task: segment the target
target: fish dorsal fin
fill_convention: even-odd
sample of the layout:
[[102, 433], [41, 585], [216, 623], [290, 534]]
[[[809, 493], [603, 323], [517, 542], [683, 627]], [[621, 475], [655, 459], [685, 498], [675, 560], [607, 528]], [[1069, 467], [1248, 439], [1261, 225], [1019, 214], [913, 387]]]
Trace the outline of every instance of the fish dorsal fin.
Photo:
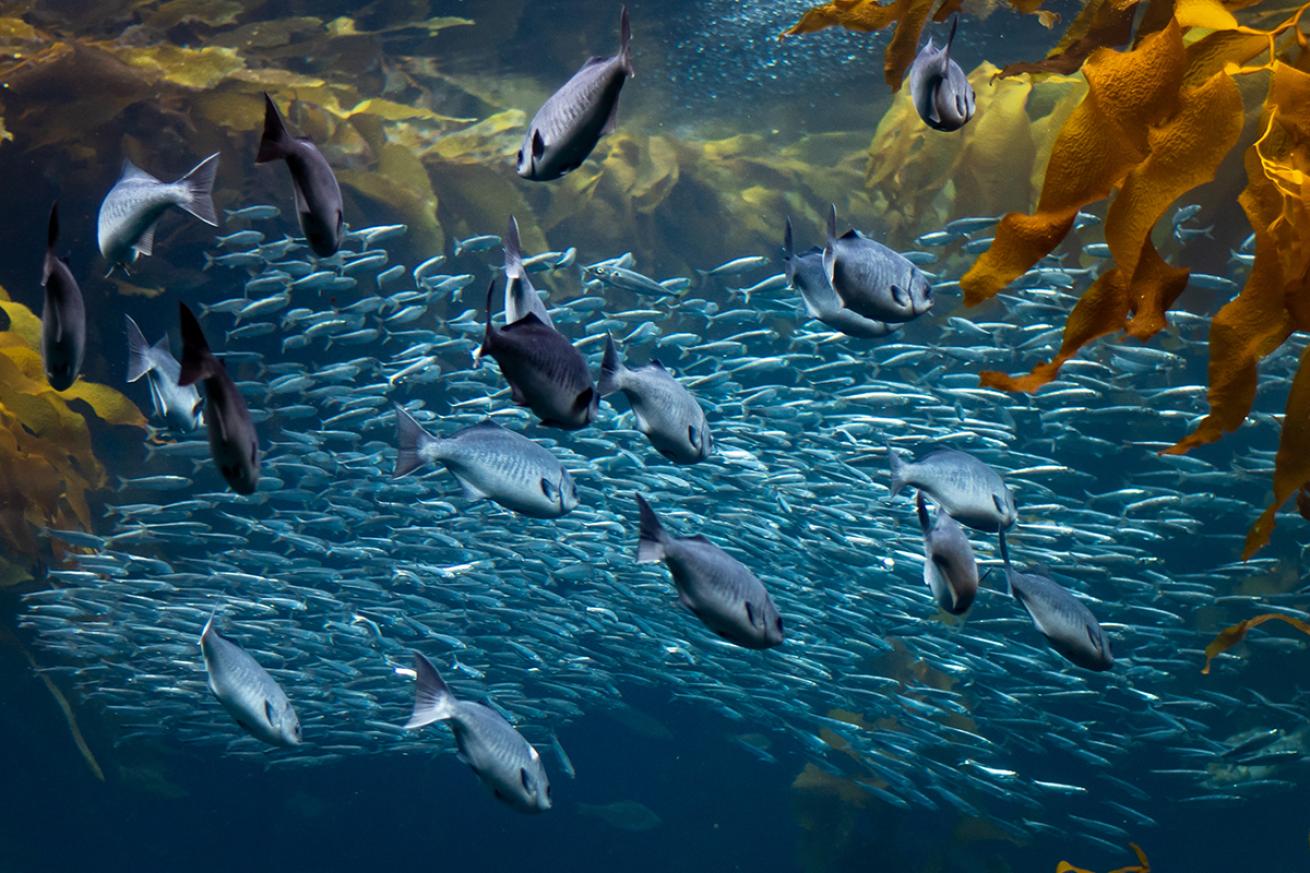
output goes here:
[[707, 545], [712, 545], [710, 541], [702, 534], [697, 534], [684, 538], [685, 539]]
[[584, 70], [598, 65], [607, 64], [612, 58], [605, 56], [592, 56], [587, 59], [580, 68]]
[[503, 426], [492, 419], [486, 418], [471, 427], [473, 429], [490, 430], [499, 431], [504, 430]]
[[665, 373], [669, 372], [667, 369], [658, 358], [651, 358], [649, 362], [649, 366]]
[[155, 232], [159, 222], [157, 221], [149, 226], [142, 234], [132, 248], [142, 255], [148, 256], [152, 254]]
[[863, 238], [857, 229], [852, 228], [838, 238], [844, 240]]
[[943, 48], [943, 57], [944, 65], [949, 65], [950, 61], [950, 53], [957, 30], [959, 17], [956, 14], [952, 19], [951, 29]]
[[507, 332], [518, 329], [538, 327], [543, 328], [547, 327], [535, 312], [529, 311], [518, 320], [502, 328], [502, 332]]
[[157, 178], [137, 166], [129, 159], [124, 159], [120, 175], [120, 181], [132, 179], [154, 182], [160, 182]]

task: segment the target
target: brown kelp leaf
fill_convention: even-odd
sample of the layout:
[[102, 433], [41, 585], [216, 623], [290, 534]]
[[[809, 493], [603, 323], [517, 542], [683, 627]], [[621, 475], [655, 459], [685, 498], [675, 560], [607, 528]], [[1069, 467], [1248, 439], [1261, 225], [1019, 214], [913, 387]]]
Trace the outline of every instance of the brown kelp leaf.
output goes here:
[[144, 46], [125, 46], [110, 41], [99, 45], [125, 63], [149, 75], [190, 90], [205, 90], [214, 87], [235, 72], [245, 67], [245, 62], [235, 49], [211, 45], [197, 49], [167, 44]]
[[164, 30], [185, 22], [197, 22], [213, 27], [220, 27], [233, 24], [244, 10], [244, 5], [236, 0], [168, 0], [143, 16], [143, 23], [149, 27]]
[[384, 143], [378, 155], [378, 165], [375, 171], [353, 170], [340, 170], [337, 174], [340, 183], [392, 209], [402, 221], [409, 225], [411, 241], [423, 251], [440, 252], [443, 248], [444, 236], [436, 217], [438, 200], [426, 168], [410, 150], [393, 143]]
[[348, 119], [360, 115], [370, 115], [386, 121], [396, 121], [417, 119], [447, 123], [472, 123], [476, 119], [466, 118], [458, 118], [442, 115], [422, 107], [412, 106], [381, 98], [369, 98], [359, 102], [350, 108], [334, 107], [328, 109], [339, 118]]
[[[1276, 456], [1273, 489], [1273, 500], [1248, 531], [1242, 555], [1244, 561], [1269, 542], [1276, 519], [1276, 513], [1293, 493], [1305, 488], [1310, 481], [1310, 347], [1302, 356], [1290, 390], [1280, 434], [1279, 448]], [[1298, 509], [1302, 503], [1298, 497]]]
[[[1160, 258], [1149, 238], [1153, 227], [1180, 196], [1211, 179], [1225, 155], [1234, 146], [1242, 126], [1243, 110], [1240, 92], [1230, 77], [1219, 72], [1198, 88], [1180, 90], [1170, 118], [1152, 127], [1145, 159], [1128, 173], [1108, 212], [1104, 229], [1116, 265], [1100, 277], [1080, 300], [1069, 317], [1060, 351], [1052, 360], [1035, 368], [1029, 375], [1015, 379], [999, 373], [981, 373], [982, 385], [1008, 390], [1033, 391], [1052, 379], [1064, 363], [1090, 340], [1121, 329], [1139, 339], [1147, 339], [1166, 326], [1165, 313], [1186, 287], [1189, 271], [1169, 266]], [[1177, 40], [1176, 47], [1181, 50], [1181, 34], [1173, 25], [1160, 35], [1163, 40]], [[1181, 63], [1181, 52], [1174, 56]]]
[[[790, 28], [781, 34], [780, 38], [817, 31], [835, 26], [862, 32], [878, 31], [894, 23], [896, 27], [884, 55], [884, 78], [893, 91], [899, 90], [904, 73], [916, 55], [922, 29], [932, 15], [938, 0], [895, 0], [885, 5], [872, 0], [834, 0], [829, 3], [811, 8]], [[953, 0], [945, 0], [943, 7]]]
[[1057, 44], [1041, 62], [1018, 62], [1006, 65], [998, 74], [1002, 78], [1023, 73], [1040, 74], [1069, 74], [1077, 71], [1091, 52], [1100, 47], [1115, 47], [1125, 44], [1131, 36], [1137, 0], [1091, 0], [1083, 8]]
[[[1135, 843], [1130, 843], [1130, 847], [1138, 858], [1138, 863], [1113, 870], [1108, 873], [1151, 873], [1150, 863], [1144, 851]], [[1091, 873], [1091, 871], [1076, 867], [1066, 861], [1062, 861], [1057, 865], [1056, 873]]]
[[1272, 620], [1285, 622], [1304, 634], [1310, 635], [1310, 624], [1291, 616], [1279, 613], [1265, 613], [1226, 628], [1205, 648], [1205, 663], [1202, 669], [1202, 674], [1208, 675], [1214, 658], [1241, 642], [1251, 629]]

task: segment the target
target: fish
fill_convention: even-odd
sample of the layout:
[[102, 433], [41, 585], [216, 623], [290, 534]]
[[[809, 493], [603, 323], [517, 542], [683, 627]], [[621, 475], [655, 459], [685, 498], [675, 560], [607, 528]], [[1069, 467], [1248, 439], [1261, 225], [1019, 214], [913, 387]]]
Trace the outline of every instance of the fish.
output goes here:
[[961, 129], [971, 120], [975, 111], [975, 93], [964, 72], [950, 54], [957, 29], [959, 16], [952, 16], [951, 29], [945, 44], [938, 49], [930, 38], [916, 56], [907, 74], [911, 98], [920, 117], [928, 126], [938, 131], [951, 132]]
[[980, 583], [978, 569], [972, 547], [962, 527], [950, 515], [940, 512], [931, 518], [921, 489], [916, 496], [916, 509], [923, 533], [925, 558], [924, 579], [940, 608], [953, 615], [962, 615], [968, 612], [976, 596]]
[[47, 246], [44, 257], [41, 283], [44, 290], [41, 322], [42, 326], [40, 347], [43, 366], [47, 381], [55, 391], [64, 391], [71, 387], [81, 372], [86, 346], [86, 317], [84, 301], [80, 288], [67, 263], [58, 256], [56, 249], [59, 235], [58, 202], [52, 205], [48, 221]]
[[591, 804], [581, 803], [577, 804], [579, 814], [596, 819], [616, 829], [631, 832], [644, 832], [659, 828], [663, 823], [662, 819], [648, 807], [636, 801], [620, 801], [604, 804]]
[[1109, 641], [1096, 618], [1084, 604], [1056, 582], [1045, 575], [1017, 572], [1007, 562], [1005, 569], [1008, 591], [1027, 611], [1034, 625], [1046, 639], [1051, 648], [1075, 665], [1093, 671], [1107, 671], [1113, 666], [1114, 658]]
[[620, 13], [620, 51], [612, 57], [591, 57], [562, 87], [549, 97], [532, 118], [516, 158], [516, 171], [520, 177], [534, 181], [549, 181], [557, 179], [578, 168], [587, 159], [601, 138], [616, 129], [619, 97], [626, 80], [636, 74], [631, 59], [629, 14], [626, 4]]
[[516, 512], [536, 518], [558, 518], [573, 510], [579, 501], [576, 485], [571, 475], [549, 451], [531, 440], [490, 420], [463, 429], [446, 438], [432, 437], [403, 407], [396, 405], [398, 449], [393, 476], [400, 479], [427, 463], [441, 463], [455, 476], [469, 499], [487, 499]]
[[281, 209], [274, 205], [253, 205], [247, 207], [225, 210], [226, 215], [228, 219], [253, 221], [270, 220], [281, 215]]
[[492, 234], [484, 234], [471, 236], [464, 239], [457, 239], [453, 245], [453, 254], [457, 257], [465, 254], [478, 253], [491, 250], [504, 244], [499, 236]]
[[839, 238], [836, 231], [836, 205], [830, 207], [827, 228], [828, 234], [823, 253], [823, 266], [827, 280], [845, 307], [869, 319], [893, 323], [907, 322], [931, 310], [933, 306], [932, 286], [919, 268], [891, 249], [863, 236], [853, 228]]
[[675, 293], [653, 279], [629, 268], [613, 264], [598, 264], [583, 267], [585, 274], [606, 284], [638, 294], [652, 295], [658, 297], [665, 297]]
[[446, 722], [454, 734], [459, 756], [498, 799], [522, 813], [543, 813], [552, 807], [551, 787], [540, 755], [505, 718], [493, 709], [481, 703], [457, 700], [432, 663], [419, 652], [413, 652], [416, 676], [415, 698], [412, 715], [404, 728], [414, 730], [438, 721]]
[[512, 399], [518, 405], [528, 407], [545, 426], [574, 430], [588, 426], [596, 417], [598, 398], [585, 360], [560, 332], [542, 322], [531, 311], [521, 319], [498, 329], [492, 321], [492, 301], [495, 285], [494, 278], [488, 286], [486, 298], [486, 327], [480, 355], [489, 355], [495, 359], [510, 386]]
[[602, 398], [622, 391], [629, 401], [639, 429], [661, 455], [677, 464], [693, 464], [708, 458], [712, 449], [712, 438], [704, 411], [693, 395], [655, 358], [643, 367], [629, 368], [624, 364], [610, 335], [606, 333], [606, 344], [598, 382], [598, 393]]
[[504, 241], [504, 270], [506, 278], [506, 293], [504, 316], [506, 324], [511, 324], [520, 320], [529, 313], [533, 313], [542, 324], [554, 328], [553, 323], [545, 306], [524, 269], [517, 220], [511, 215]]
[[271, 97], [265, 92], [265, 114], [263, 131], [255, 163], [262, 164], [284, 159], [291, 174], [296, 209], [302, 231], [312, 251], [320, 257], [328, 257], [336, 253], [340, 247], [343, 233], [343, 203], [339, 184], [329, 163], [308, 137], [293, 137], [286, 127], [285, 121]]
[[223, 362], [213, 355], [199, 323], [186, 303], [179, 303], [183, 349], [177, 385], [184, 388], [203, 381], [205, 392], [205, 416], [212, 458], [226, 482], [237, 494], [248, 495], [256, 491], [260, 475], [260, 450], [257, 432], [245, 399], [228, 373]]
[[289, 698], [274, 678], [246, 651], [220, 634], [211, 615], [204, 627], [199, 640], [211, 691], [239, 726], [257, 739], [274, 746], [291, 747], [302, 743], [301, 725]]
[[678, 592], [680, 602], [709, 629], [730, 642], [749, 649], [767, 649], [782, 644], [784, 637], [783, 620], [763, 583], [740, 562], [701, 535], [683, 538], [672, 537], [664, 529], [658, 517], [647, 501], [639, 493], [636, 497], [640, 515], [639, 539], [636, 559], [638, 563], [664, 562], [669, 569]]
[[183, 433], [192, 432], [203, 423], [203, 402], [195, 385], [182, 386], [178, 384], [182, 365], [171, 354], [167, 336], [162, 337], [154, 346], [149, 345], [139, 326], [129, 315], [124, 315], [128, 344], [126, 382], [133, 383], [146, 376], [155, 416], [163, 419], [170, 429]]
[[992, 468], [969, 453], [951, 449], [935, 450], [912, 462], [905, 462], [890, 445], [887, 450], [891, 468], [891, 497], [895, 497], [907, 486], [914, 486], [931, 496], [951, 518], [975, 529], [988, 532], [1002, 532], [1014, 525], [1017, 515], [1013, 495], [1000, 475]]
[[798, 256], [794, 250], [791, 220], [787, 217], [784, 234], [784, 263], [787, 282], [800, 292], [807, 312], [813, 318], [851, 337], [863, 339], [875, 339], [884, 337], [894, 332], [898, 326], [865, 317], [845, 307], [831, 285], [824, 268], [822, 248], [814, 247]]
[[97, 222], [97, 235], [99, 250], [111, 267], [132, 267], [141, 255], [152, 255], [156, 225], [167, 210], [175, 206], [211, 226], [218, 226], [212, 194], [220, 154], [216, 153], [206, 158], [175, 182], [165, 183], [138, 167], [129, 160], [124, 161], [119, 178], [101, 202]]

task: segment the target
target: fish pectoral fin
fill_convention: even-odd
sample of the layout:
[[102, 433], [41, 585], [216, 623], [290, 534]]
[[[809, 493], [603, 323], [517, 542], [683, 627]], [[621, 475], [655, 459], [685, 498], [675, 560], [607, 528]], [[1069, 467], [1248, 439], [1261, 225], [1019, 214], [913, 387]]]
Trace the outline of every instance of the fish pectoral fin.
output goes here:
[[132, 247], [139, 255], [151, 256], [154, 242], [154, 237], [158, 224], [157, 220], [147, 228]]
[[526, 396], [519, 386], [511, 381], [510, 386], [512, 402], [519, 406], [529, 406], [528, 401]]
[[460, 485], [464, 496], [469, 499], [476, 500], [487, 499], [490, 497], [470, 481], [459, 474], [451, 471]]
[[611, 106], [605, 123], [601, 131], [602, 136], [612, 133], [617, 127], [619, 102], [616, 96]]
[[631, 410], [636, 421], [637, 427], [642, 433], [648, 433], [650, 430], [650, 423], [642, 412], [640, 408], [632, 405]]
[[293, 192], [295, 207], [298, 215], [306, 215], [310, 213], [310, 210], [300, 184], [293, 180]]

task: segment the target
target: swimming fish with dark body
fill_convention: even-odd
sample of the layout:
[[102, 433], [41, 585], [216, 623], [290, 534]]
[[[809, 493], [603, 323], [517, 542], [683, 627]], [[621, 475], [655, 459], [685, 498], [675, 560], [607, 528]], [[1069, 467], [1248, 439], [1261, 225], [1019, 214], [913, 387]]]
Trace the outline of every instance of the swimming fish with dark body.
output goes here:
[[845, 307], [829, 281], [824, 266], [822, 248], [814, 247], [799, 255], [794, 251], [792, 224], [787, 217], [784, 238], [784, 264], [788, 283], [800, 292], [807, 312], [811, 317], [851, 337], [870, 339], [884, 337], [896, 330], [897, 326], [865, 317]]
[[160, 218], [171, 207], [180, 208], [210, 226], [218, 226], [211, 194], [220, 155], [216, 153], [206, 158], [175, 182], [165, 183], [136, 166], [129, 160], [125, 159], [120, 177], [102, 201], [98, 215], [98, 247], [110, 265], [127, 267], [135, 264], [139, 256], [152, 254], [155, 231]]
[[1000, 475], [988, 465], [966, 452], [948, 449], [936, 450], [912, 462], [905, 462], [889, 445], [888, 452], [891, 471], [891, 496], [895, 497], [908, 485], [921, 489], [940, 504], [941, 508], [954, 519], [974, 529], [990, 532], [1004, 531], [1013, 525], [1017, 517], [1013, 496]]
[[976, 562], [972, 547], [962, 527], [949, 514], [939, 511], [934, 517], [929, 514], [924, 498], [924, 492], [920, 489], [916, 496], [916, 508], [923, 533], [925, 554], [924, 579], [941, 609], [953, 615], [963, 615], [969, 610], [976, 596], [980, 581]]
[[215, 627], [212, 615], [204, 627], [199, 641], [211, 690], [238, 725], [259, 740], [277, 746], [296, 746], [302, 742], [301, 727], [296, 713], [286, 694], [274, 678], [250, 655], [239, 646], [221, 635]]
[[80, 288], [69, 267], [56, 253], [59, 231], [57, 203], [52, 206], [48, 222], [47, 245], [43, 263], [42, 282], [44, 297], [42, 316], [41, 352], [44, 370], [48, 382], [55, 391], [67, 390], [76, 380], [81, 370], [85, 352], [86, 320], [84, 303]]
[[1109, 642], [1096, 618], [1081, 601], [1053, 580], [1043, 575], [1019, 573], [1007, 563], [1006, 572], [1009, 591], [1028, 612], [1034, 624], [1055, 651], [1077, 666], [1094, 671], [1104, 671], [1112, 668], [1114, 660]]
[[440, 463], [446, 466], [461, 484], [466, 496], [472, 499], [489, 499], [511, 510], [537, 518], [555, 518], [565, 515], [578, 505], [577, 489], [572, 477], [551, 452], [529, 439], [488, 420], [461, 430], [446, 438], [433, 437], [402, 407], [396, 406], [399, 451], [394, 475], [401, 478], [426, 463]]
[[630, 51], [630, 27], [628, 10], [625, 5], [621, 11], [619, 52], [613, 57], [591, 57], [571, 79], [550, 97], [534, 115], [517, 156], [517, 174], [523, 178], [535, 181], [548, 181], [560, 178], [580, 166], [592, 152], [601, 137], [616, 128], [619, 96], [626, 79], [634, 75]]
[[498, 798], [520, 812], [539, 813], [551, 809], [551, 788], [539, 753], [497, 712], [484, 704], [456, 699], [431, 662], [420, 653], [414, 652], [416, 687], [413, 712], [405, 728], [413, 730], [438, 721], [446, 721], [453, 732], [460, 757]]
[[486, 301], [487, 324], [480, 354], [493, 356], [511, 388], [511, 396], [516, 404], [530, 408], [546, 426], [575, 430], [585, 427], [593, 421], [597, 411], [598, 397], [584, 358], [563, 335], [530, 312], [521, 319], [498, 329], [492, 322], [492, 301], [495, 284], [494, 279], [488, 286]]
[[523, 263], [518, 224], [514, 216], [511, 215], [506, 235], [503, 240], [504, 252], [504, 269], [507, 282], [504, 316], [506, 324], [512, 324], [531, 312], [545, 325], [553, 328], [553, 323], [543, 302], [529, 279]]
[[711, 452], [712, 440], [704, 412], [694, 396], [654, 358], [645, 367], [629, 368], [622, 361], [611, 337], [607, 333], [605, 350], [598, 383], [598, 392], [603, 398], [621, 390], [629, 401], [639, 429], [660, 453], [675, 463], [692, 464], [707, 458]]
[[958, 25], [958, 15], [952, 18], [950, 33], [944, 45], [938, 49], [930, 38], [918, 53], [907, 74], [912, 100], [920, 116], [927, 125], [936, 130], [946, 132], [959, 130], [972, 119], [975, 111], [975, 93], [961, 67], [951, 58], [950, 53]]
[[823, 267], [829, 283], [845, 307], [867, 318], [890, 323], [908, 322], [933, 308], [932, 287], [919, 268], [895, 251], [864, 236], [852, 228], [838, 238], [836, 230], [836, 208], [831, 206], [827, 222], [827, 238], [823, 254]]
[[125, 314], [128, 343], [127, 382], [135, 382], [144, 376], [148, 377], [151, 400], [156, 415], [164, 419], [171, 429], [182, 432], [191, 432], [201, 424], [203, 403], [195, 385], [182, 386], [178, 384], [181, 366], [171, 353], [167, 336], [162, 337], [156, 345], [150, 346], [135, 320]]
[[750, 649], [766, 649], [783, 643], [783, 621], [762, 582], [745, 566], [701, 535], [683, 538], [672, 537], [664, 530], [658, 517], [645, 499], [636, 495], [641, 520], [636, 561], [640, 563], [664, 562], [670, 570], [681, 602], [711, 630], [732, 642]]
[[212, 457], [221, 474], [237, 494], [249, 495], [256, 490], [260, 474], [260, 453], [257, 433], [244, 397], [228, 373], [223, 363], [213, 355], [199, 323], [185, 303], [179, 303], [183, 349], [178, 384], [183, 388], [203, 379], [205, 391], [207, 427]]
[[284, 159], [291, 173], [296, 208], [302, 231], [312, 250], [320, 257], [332, 256], [339, 249], [343, 230], [342, 196], [335, 174], [324, 156], [308, 137], [293, 137], [287, 129], [283, 118], [275, 103], [265, 94], [265, 120], [256, 165]]

